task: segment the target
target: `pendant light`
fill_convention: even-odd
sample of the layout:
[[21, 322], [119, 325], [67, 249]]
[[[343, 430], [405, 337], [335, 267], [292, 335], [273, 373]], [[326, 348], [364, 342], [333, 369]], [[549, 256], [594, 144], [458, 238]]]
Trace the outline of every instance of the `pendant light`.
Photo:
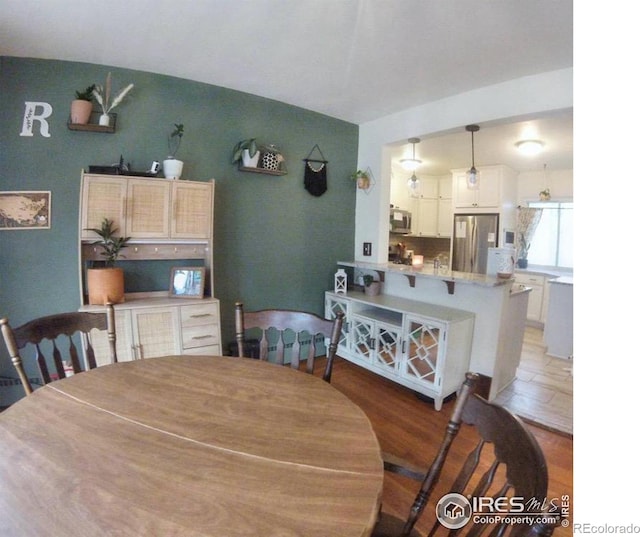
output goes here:
[[408, 138], [409, 143], [413, 144], [413, 148], [412, 152], [413, 156], [411, 159], [401, 159], [400, 162], [403, 168], [413, 172], [407, 182], [407, 186], [411, 197], [419, 197], [420, 186], [420, 182], [415, 173], [415, 169], [421, 164], [421, 160], [415, 158], [415, 144], [420, 142], [420, 138]]
[[471, 132], [472, 161], [472, 166], [467, 172], [467, 189], [478, 189], [479, 172], [475, 169], [474, 146], [474, 133], [479, 131], [480, 127], [477, 125], [468, 125], [465, 127], [467, 132]]
[[408, 171], [412, 171], [416, 170], [419, 165], [421, 164], [421, 160], [415, 158], [415, 144], [420, 142], [420, 138], [409, 138], [408, 141], [409, 143], [413, 144], [413, 157], [409, 159], [401, 159], [400, 163], [404, 169]]

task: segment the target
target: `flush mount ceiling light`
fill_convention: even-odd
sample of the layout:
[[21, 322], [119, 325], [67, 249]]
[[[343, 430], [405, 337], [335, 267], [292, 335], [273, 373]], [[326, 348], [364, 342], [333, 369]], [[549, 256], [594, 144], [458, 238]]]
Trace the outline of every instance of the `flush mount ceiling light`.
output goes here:
[[537, 140], [523, 140], [516, 143], [516, 148], [523, 154], [529, 156], [534, 156], [540, 153], [544, 145], [543, 141]]
[[422, 161], [418, 159], [416, 159], [415, 154], [415, 144], [420, 142], [420, 138], [409, 138], [408, 141], [409, 143], [413, 144], [413, 157], [409, 159], [401, 159], [400, 163], [403, 168], [408, 171], [414, 171], [420, 165]]
[[467, 189], [478, 189], [479, 172], [475, 169], [474, 146], [474, 133], [479, 131], [480, 127], [477, 125], [467, 125], [465, 128], [467, 132], [471, 132], [472, 161], [472, 166], [467, 172]]

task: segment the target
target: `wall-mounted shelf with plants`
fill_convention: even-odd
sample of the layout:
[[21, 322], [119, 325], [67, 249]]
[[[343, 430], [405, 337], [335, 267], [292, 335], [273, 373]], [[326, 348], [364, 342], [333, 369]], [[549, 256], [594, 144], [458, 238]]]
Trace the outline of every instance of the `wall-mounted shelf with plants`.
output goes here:
[[239, 171], [278, 176], [286, 175], [287, 173], [284, 157], [274, 145], [263, 147], [258, 145], [255, 139], [247, 139], [237, 143], [233, 151], [232, 164], [238, 163], [238, 167]]
[[114, 133], [116, 129], [117, 113], [109, 113], [110, 119], [109, 125], [100, 125], [98, 121], [101, 114], [101, 112], [92, 112], [88, 123], [81, 124], [79, 123], [72, 123], [72, 118], [70, 117], [67, 124], [69, 130], [105, 133]]

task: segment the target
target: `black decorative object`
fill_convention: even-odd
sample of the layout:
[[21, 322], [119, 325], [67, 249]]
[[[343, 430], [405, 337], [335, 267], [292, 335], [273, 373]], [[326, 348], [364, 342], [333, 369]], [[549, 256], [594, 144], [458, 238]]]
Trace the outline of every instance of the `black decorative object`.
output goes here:
[[[306, 190], [312, 195], [318, 197], [325, 193], [327, 189], [327, 166], [328, 162], [317, 144], [315, 144], [311, 151], [303, 161], [305, 162], [304, 185]], [[310, 158], [316, 149], [320, 154], [323, 160]]]

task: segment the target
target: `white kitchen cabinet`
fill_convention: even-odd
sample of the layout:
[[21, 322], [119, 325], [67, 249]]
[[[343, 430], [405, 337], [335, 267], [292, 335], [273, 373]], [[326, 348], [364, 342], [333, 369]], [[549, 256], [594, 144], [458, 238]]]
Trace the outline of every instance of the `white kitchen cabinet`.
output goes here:
[[[222, 355], [221, 346], [219, 304], [218, 299], [204, 299], [196, 304], [189, 303], [188, 299], [140, 300], [115, 305], [116, 323], [116, 348], [119, 362], [152, 358], [160, 356], [186, 354], [201, 354]], [[108, 342], [106, 332], [95, 331], [90, 335], [96, 356], [97, 365], [109, 364]], [[83, 306], [80, 311], [99, 311], [103, 306]]]
[[344, 325], [345, 337], [339, 346], [338, 352], [341, 357], [427, 396], [433, 398], [436, 410], [440, 410], [444, 399], [458, 389], [468, 368], [475, 315], [469, 312], [386, 295], [371, 297], [361, 293], [350, 292], [345, 295], [327, 292], [325, 296], [325, 317], [334, 318], [338, 310], [346, 314]]
[[532, 288], [529, 297], [527, 311], [527, 320], [539, 323], [544, 323], [545, 311], [544, 304], [546, 303], [545, 299], [546, 279], [544, 275], [524, 272], [516, 272], [514, 276], [516, 284], [520, 284]]
[[413, 199], [412, 211], [414, 215], [414, 220], [412, 233], [419, 236], [438, 237], [451, 237], [453, 224], [452, 211], [452, 188], [450, 175], [443, 177], [421, 177], [421, 193], [419, 197]]
[[490, 211], [494, 212], [499, 209], [516, 206], [517, 174], [505, 165], [478, 167], [479, 173], [478, 185], [476, 189], [467, 189], [466, 169], [452, 170], [454, 209], [458, 212], [464, 211], [471, 212], [475, 210]]

